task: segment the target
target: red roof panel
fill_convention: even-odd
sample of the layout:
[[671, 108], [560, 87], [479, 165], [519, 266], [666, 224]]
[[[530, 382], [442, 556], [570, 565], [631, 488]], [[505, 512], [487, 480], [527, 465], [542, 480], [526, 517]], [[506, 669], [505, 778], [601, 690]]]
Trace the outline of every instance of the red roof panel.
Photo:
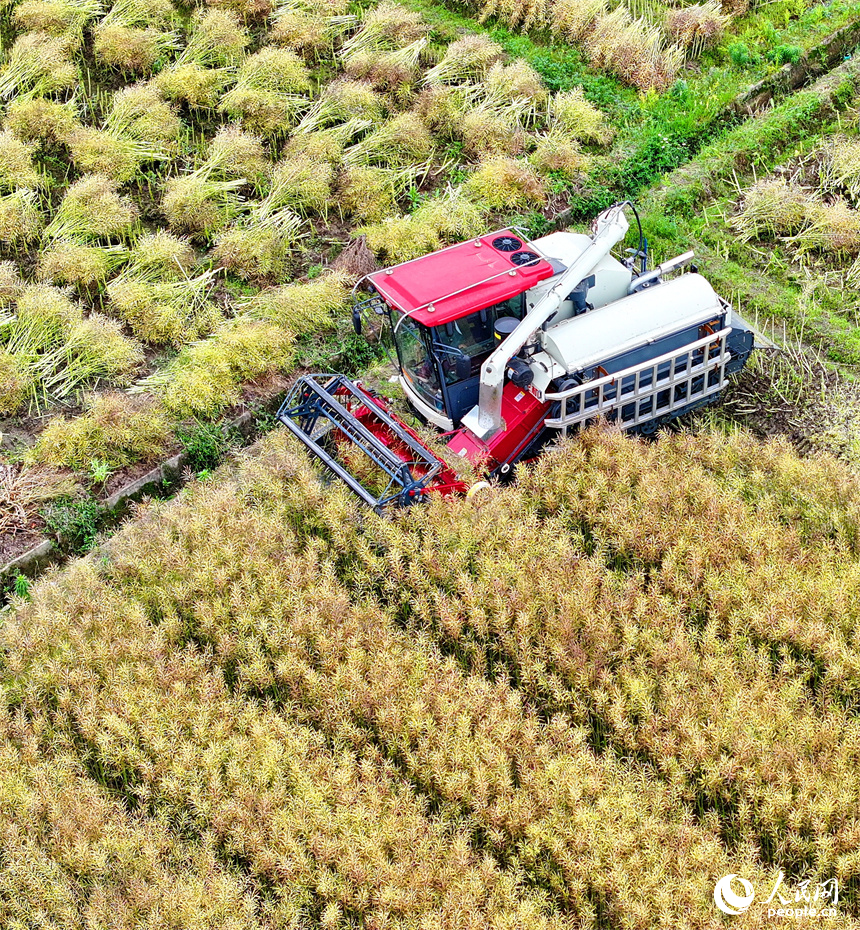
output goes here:
[[[370, 275], [369, 279], [391, 306], [428, 326], [446, 323], [519, 294], [552, 275], [553, 267], [543, 258], [533, 264], [518, 266], [510, 257], [517, 252], [503, 252], [491, 244], [501, 237], [521, 238], [511, 230], [502, 230], [443, 249]], [[529, 243], [525, 240], [520, 250], [529, 250]]]

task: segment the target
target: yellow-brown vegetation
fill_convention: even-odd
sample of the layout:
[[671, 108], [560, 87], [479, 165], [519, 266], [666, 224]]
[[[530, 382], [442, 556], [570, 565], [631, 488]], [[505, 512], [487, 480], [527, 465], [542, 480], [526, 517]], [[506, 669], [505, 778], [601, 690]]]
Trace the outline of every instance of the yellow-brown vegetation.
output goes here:
[[[679, 434], [650, 445], [598, 427], [519, 471], [517, 483], [474, 499], [441, 500], [385, 519], [366, 514], [341, 488], [322, 484], [284, 432], [215, 481], [198, 484], [175, 502], [148, 506], [103, 552], [46, 581], [1, 631], [7, 680], [3, 788], [46, 766], [38, 785], [66, 809], [80, 760], [94, 776], [83, 796], [91, 817], [122, 817], [135, 810], [143, 838], [156, 842], [159, 824], [183, 825], [181, 841], [239, 866], [244, 883], [232, 902], [235, 926], [251, 928], [262, 893], [269, 927], [287, 927], [311, 906], [334, 928], [385, 920], [390, 926], [559, 928], [603, 924], [651, 930], [656, 912], [667, 927], [713, 928], [713, 882], [731, 870], [771, 888], [781, 867], [840, 881], [840, 910], [853, 915], [856, 721], [852, 712], [858, 664], [853, 632], [860, 582], [860, 497], [853, 472], [828, 457], [800, 460], [787, 444], [734, 436]], [[201, 862], [189, 852], [150, 876], [143, 856], [96, 873], [96, 882], [124, 879], [117, 909]], [[26, 848], [8, 844], [3, 873], [22, 893], [0, 901], [43, 900], [45, 879], [23, 867], [48, 855], [53, 833], [41, 830]], [[87, 833], [71, 818], [75, 867], [102, 847], [97, 820]], [[17, 767], [10, 752], [29, 745], [31, 763]], [[117, 807], [96, 804], [97, 792], [110, 788]], [[60, 897], [70, 920], [81, 903]]]

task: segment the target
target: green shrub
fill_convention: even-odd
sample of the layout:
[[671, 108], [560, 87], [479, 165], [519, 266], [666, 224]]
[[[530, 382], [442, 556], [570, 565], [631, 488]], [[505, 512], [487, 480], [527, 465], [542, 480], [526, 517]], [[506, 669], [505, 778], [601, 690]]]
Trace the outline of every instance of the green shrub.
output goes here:
[[197, 421], [193, 425], [180, 427], [176, 430], [176, 435], [187, 456], [188, 466], [195, 472], [214, 469], [224, 458], [232, 447], [232, 443], [221, 424]]
[[91, 498], [82, 498], [62, 497], [50, 502], [42, 509], [41, 514], [47, 528], [62, 545], [74, 553], [81, 554], [88, 552], [94, 547], [103, 513], [103, 509], [97, 501]]

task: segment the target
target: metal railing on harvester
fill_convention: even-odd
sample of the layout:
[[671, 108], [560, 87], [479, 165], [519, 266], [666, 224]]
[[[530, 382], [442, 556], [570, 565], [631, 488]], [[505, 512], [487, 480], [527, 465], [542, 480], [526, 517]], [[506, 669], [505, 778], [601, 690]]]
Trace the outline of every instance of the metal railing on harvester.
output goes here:
[[666, 419], [717, 395], [727, 384], [726, 366], [732, 356], [726, 345], [726, 338], [733, 331], [727, 327], [679, 348], [612, 374], [593, 379], [566, 391], [546, 394], [544, 399], [558, 404], [556, 415], [545, 420], [545, 427], [560, 430], [563, 436], [572, 428], [577, 429], [602, 416], [615, 420], [625, 429], [653, 425], [654, 431]]

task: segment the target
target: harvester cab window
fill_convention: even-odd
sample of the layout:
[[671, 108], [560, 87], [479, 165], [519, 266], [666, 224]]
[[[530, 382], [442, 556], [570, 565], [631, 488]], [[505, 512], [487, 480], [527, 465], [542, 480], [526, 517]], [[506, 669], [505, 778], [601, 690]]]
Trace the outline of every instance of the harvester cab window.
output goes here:
[[467, 356], [471, 364], [471, 370], [467, 378], [479, 374], [482, 363], [494, 348], [494, 324], [499, 317], [510, 316], [521, 320], [523, 314], [524, 294], [521, 294], [507, 300], [491, 306], [459, 319], [433, 328], [435, 342], [442, 347], [438, 352], [447, 385], [463, 379], [462, 367], [457, 365], [457, 356], [461, 354]]
[[427, 328], [406, 317], [399, 320], [394, 328], [394, 336], [403, 374], [413, 389], [427, 402], [436, 409], [442, 411], [444, 407], [437, 369], [429, 348]]

